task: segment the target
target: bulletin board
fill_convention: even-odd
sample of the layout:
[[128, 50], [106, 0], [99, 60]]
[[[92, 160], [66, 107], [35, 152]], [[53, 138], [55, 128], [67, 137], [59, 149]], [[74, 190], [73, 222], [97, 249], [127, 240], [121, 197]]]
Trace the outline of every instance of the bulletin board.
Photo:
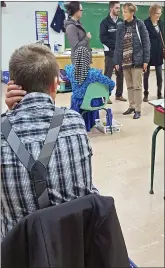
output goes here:
[[44, 40], [45, 45], [46, 44], [49, 44], [49, 39], [48, 22], [48, 12], [46, 11], [35, 11], [35, 15], [36, 29], [36, 40], [39, 41]]

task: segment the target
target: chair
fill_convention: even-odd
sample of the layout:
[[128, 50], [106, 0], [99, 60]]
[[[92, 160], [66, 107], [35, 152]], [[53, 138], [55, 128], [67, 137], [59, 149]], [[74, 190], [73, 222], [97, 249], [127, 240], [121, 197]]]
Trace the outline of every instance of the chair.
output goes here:
[[[108, 121], [110, 122], [109, 114], [106, 108], [105, 107], [108, 101], [109, 97], [109, 91], [108, 86], [105, 85], [97, 82], [89, 85], [87, 89], [82, 103], [80, 108], [82, 111], [82, 115], [87, 112], [92, 111], [101, 110], [105, 110], [109, 120]], [[91, 105], [91, 101], [94, 99], [98, 99], [96, 98], [100, 98], [104, 99], [104, 101], [102, 105], [96, 107], [92, 107]], [[110, 131], [112, 135], [112, 125], [110, 125]]]
[[130, 266], [130, 268], [138, 268], [134, 262], [129, 258]]

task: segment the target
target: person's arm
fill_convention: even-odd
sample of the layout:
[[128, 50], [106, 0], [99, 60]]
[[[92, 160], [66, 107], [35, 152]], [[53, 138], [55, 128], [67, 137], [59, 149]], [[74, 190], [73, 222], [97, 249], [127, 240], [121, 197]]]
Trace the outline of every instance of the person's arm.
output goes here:
[[94, 69], [91, 75], [93, 81], [91, 82], [95, 83], [93, 82], [98, 82], [102, 84], [107, 85], [109, 88], [109, 92], [110, 94], [113, 89], [114, 89], [115, 85], [115, 82], [108, 77], [102, 74], [100, 70]]
[[113, 45], [114, 47], [114, 41], [109, 38], [108, 30], [103, 20], [100, 25], [100, 40], [102, 44], [107, 46], [109, 49], [111, 46], [111, 49]]
[[148, 25], [147, 20], [144, 20], [144, 25], [145, 25], [147, 30], [148, 30], [148, 26], [146, 25]]
[[66, 65], [65, 68], [66, 76], [71, 83], [72, 83], [73, 77], [73, 70], [74, 72], [73, 68], [74, 69], [73, 65]]
[[[165, 39], [165, 31], [164, 33], [165, 28], [163, 23], [164, 22], [160, 21], [160, 30], [162, 34], [163, 38], [164, 41]], [[165, 44], [165, 41], [164, 42]]]
[[81, 46], [86, 47], [87, 47], [89, 40], [89, 39], [86, 35], [85, 38], [83, 40], [79, 41], [78, 36], [78, 29], [75, 25], [71, 24], [72, 25], [68, 25], [66, 28], [66, 35], [72, 49], [73, 48], [75, 50], [79, 47]]
[[114, 61], [114, 65], [116, 65], [114, 66], [119, 65], [119, 57], [120, 45], [121, 41], [120, 38], [120, 34], [119, 27], [117, 27], [116, 39], [115, 48], [114, 55], [114, 60], [113, 58]]
[[115, 85], [115, 82], [108, 77], [102, 74], [101, 73], [98, 77], [98, 81], [96, 82], [99, 82], [103, 84], [108, 86], [109, 88], [109, 92], [110, 94], [113, 89], [114, 89]]
[[140, 23], [140, 34], [143, 50], [143, 63], [144, 63], [148, 64], [150, 60], [150, 40], [148, 31], [145, 25], [141, 20]]

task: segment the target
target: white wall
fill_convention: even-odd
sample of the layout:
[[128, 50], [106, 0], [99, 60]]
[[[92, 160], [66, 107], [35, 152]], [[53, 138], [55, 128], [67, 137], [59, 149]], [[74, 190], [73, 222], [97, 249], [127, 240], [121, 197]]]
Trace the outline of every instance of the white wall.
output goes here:
[[[35, 42], [36, 40], [35, 14], [35, 11], [48, 11], [48, 23], [50, 27], [50, 25], [56, 10], [58, 2], [47, 2], [49, 1], [41, 2], [6, 2], [6, 7], [2, 8], [2, 70], [8, 70], [9, 59], [13, 51], [17, 48], [23, 45]], [[64, 46], [64, 36], [63, 32], [57, 34], [53, 29], [49, 27], [49, 42], [53, 50], [53, 47], [55, 40], [60, 44]]]

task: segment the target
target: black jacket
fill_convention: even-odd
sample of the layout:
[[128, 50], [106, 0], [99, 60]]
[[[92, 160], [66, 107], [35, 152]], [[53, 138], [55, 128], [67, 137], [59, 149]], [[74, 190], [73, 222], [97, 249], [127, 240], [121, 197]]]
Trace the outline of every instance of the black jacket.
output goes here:
[[[157, 32], [154, 27], [152, 23], [150, 18], [149, 18], [144, 21], [144, 22], [149, 34], [150, 42], [151, 44], [150, 59], [149, 65], [152, 66], [159, 66], [163, 64], [163, 44], [161, 38], [160, 33]], [[159, 28], [162, 34], [162, 36], [164, 36], [163, 25], [162, 21], [159, 20], [158, 23]]]
[[64, 33], [65, 31], [64, 25], [65, 17], [65, 13], [63, 9], [60, 9], [62, 8], [58, 5], [56, 12], [50, 26], [51, 26], [51, 28], [55, 31], [59, 33], [61, 32], [61, 29]]
[[[132, 27], [133, 43], [133, 63], [135, 67], [142, 67], [144, 63], [149, 63], [150, 59], [150, 44], [149, 35], [147, 30], [143, 22], [135, 17], [134, 22]], [[126, 30], [126, 22], [125, 22], [118, 24], [118, 25], [116, 37], [116, 43], [114, 57], [114, 64], [117, 65], [122, 66], [123, 55], [124, 37]], [[139, 37], [136, 28], [136, 24], [137, 24], [140, 37], [139, 39]]]
[[[108, 56], [113, 57], [115, 48], [116, 38], [117, 27], [118, 23], [122, 22], [122, 19], [118, 18], [117, 22], [115, 23], [110, 16], [109, 14], [105, 19], [103, 19], [100, 25], [100, 40], [104, 47], [104, 53], [104, 54]], [[108, 50], [109, 48], [109, 51], [105, 51], [106, 50]], [[106, 45], [107, 48], [105, 48]]]
[[113, 198], [109, 197], [102, 197], [98, 195], [91, 195], [56, 206], [37, 211], [24, 218], [16, 227], [11, 230], [1, 244], [1, 263], [3, 268], [88, 268], [112, 268], [129, 267], [129, 261], [125, 244], [118, 218], [116, 212]]

